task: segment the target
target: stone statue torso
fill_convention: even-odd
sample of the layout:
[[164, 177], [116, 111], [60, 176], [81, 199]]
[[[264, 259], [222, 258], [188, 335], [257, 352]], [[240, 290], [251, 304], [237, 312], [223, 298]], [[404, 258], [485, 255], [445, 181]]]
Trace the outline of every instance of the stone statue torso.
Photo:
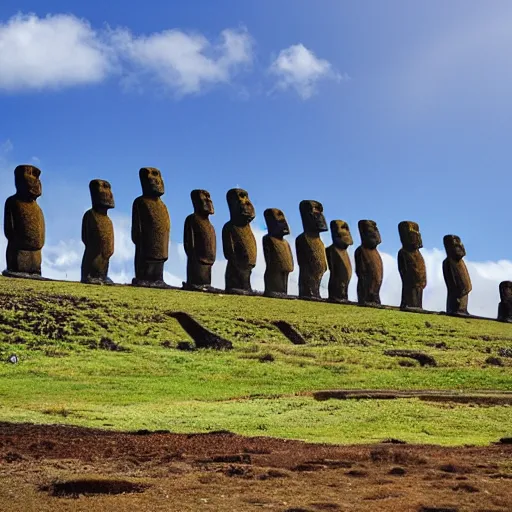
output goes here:
[[405, 283], [412, 287], [424, 289], [426, 286], [426, 268], [424, 258], [419, 250], [412, 251], [408, 251], [403, 248], [399, 250], [398, 257], [398, 264], [400, 273], [404, 282]]
[[84, 214], [83, 223], [85, 231], [85, 243], [87, 251], [97, 252], [99, 254], [108, 259], [114, 254], [114, 234], [113, 225], [111, 219], [105, 214], [98, 213], [94, 209], [90, 209]]
[[383, 266], [382, 259], [377, 249], [369, 249], [361, 246], [356, 249], [355, 255], [356, 267], [356, 273], [359, 279], [363, 279], [368, 282], [370, 288], [370, 292], [378, 293], [383, 280]]
[[297, 237], [296, 242], [297, 257], [299, 262], [299, 265], [309, 269], [310, 272], [315, 275], [323, 275], [327, 270], [327, 265], [325, 247], [320, 237], [318, 236], [310, 236], [306, 233], [303, 233]]
[[469, 294], [472, 290], [472, 283], [465, 263], [463, 259], [457, 261], [447, 257], [443, 262], [443, 270], [449, 294], [461, 297]]
[[290, 246], [287, 240], [271, 236], [267, 234], [263, 238], [263, 246], [267, 269], [276, 272], [285, 272], [289, 273], [292, 272], [294, 267], [293, 258]]
[[236, 226], [230, 221], [228, 221], [223, 228], [225, 235], [229, 236], [233, 250], [234, 259], [233, 263], [239, 266], [248, 266], [252, 268], [255, 267], [257, 251], [256, 241], [250, 225], [240, 226]]
[[146, 258], [154, 260], [167, 260], [170, 234], [170, 219], [167, 208], [160, 198], [154, 199], [141, 196], [135, 199], [133, 206], [134, 210], [134, 216], [137, 216], [137, 220], [140, 227], [139, 242]]
[[352, 267], [348, 252], [333, 245], [331, 245], [326, 249], [328, 264], [331, 275], [337, 280], [344, 282], [349, 282], [352, 276]]
[[206, 265], [213, 265], [216, 259], [216, 235], [214, 227], [209, 219], [193, 213], [188, 216], [185, 221], [185, 236], [191, 237], [191, 244], [188, 255], [199, 262]]
[[[15, 195], [8, 198], [6, 202], [6, 215], [12, 219], [13, 239], [8, 241], [15, 245], [17, 249], [30, 251], [41, 250], [45, 242], [45, 225], [43, 213], [36, 201], [22, 201]], [[10, 219], [4, 219], [4, 222], [10, 222]]]

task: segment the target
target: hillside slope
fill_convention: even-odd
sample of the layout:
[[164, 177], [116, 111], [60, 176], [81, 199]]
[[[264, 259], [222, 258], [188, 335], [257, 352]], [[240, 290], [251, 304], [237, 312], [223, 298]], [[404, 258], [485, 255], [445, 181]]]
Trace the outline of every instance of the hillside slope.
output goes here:
[[[311, 302], [134, 288], [128, 286], [98, 287], [74, 283], [30, 281], [0, 278], [0, 395], [0, 420], [66, 423], [120, 429], [168, 429], [176, 432], [207, 431], [225, 429], [251, 435], [270, 435], [328, 442], [369, 442], [393, 436], [410, 441], [448, 444], [485, 443], [511, 433], [512, 407], [505, 405], [485, 407], [466, 404], [425, 402], [418, 399], [315, 401], [310, 392], [325, 389], [394, 389], [399, 390], [512, 391], [512, 325], [487, 321]], [[184, 351], [175, 349], [180, 341], [193, 343], [170, 313], [185, 310], [209, 329], [233, 342], [234, 350], [220, 352], [211, 350]], [[436, 366], [422, 366], [412, 358], [392, 357], [383, 352], [394, 349], [408, 349], [422, 352], [434, 358]], [[294, 346], [271, 322], [284, 319], [300, 331], [308, 343]], [[18, 365], [5, 362], [12, 353], [19, 357]]]

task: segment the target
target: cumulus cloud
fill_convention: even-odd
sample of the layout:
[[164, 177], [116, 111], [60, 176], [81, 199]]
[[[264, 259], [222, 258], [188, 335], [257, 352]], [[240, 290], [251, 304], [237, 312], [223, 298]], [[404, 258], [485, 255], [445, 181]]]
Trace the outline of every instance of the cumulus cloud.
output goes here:
[[282, 50], [274, 61], [270, 65], [269, 72], [277, 78], [276, 88], [283, 90], [293, 89], [303, 100], [309, 99], [315, 92], [319, 81], [327, 79], [333, 79], [337, 81], [348, 78], [348, 75], [341, 75], [334, 70], [330, 62], [324, 59], [318, 58], [313, 51], [308, 49], [304, 45], [299, 43]]
[[[55, 90], [75, 86], [100, 83], [112, 76], [118, 76], [124, 88], [142, 91], [152, 86], [179, 97], [189, 94], [198, 94], [218, 84], [233, 84], [236, 76], [243, 71], [250, 68], [254, 59], [254, 40], [245, 28], [225, 28], [215, 41], [198, 32], [187, 32], [176, 28], [142, 35], [132, 33], [128, 28], [109, 28], [94, 29], [88, 21], [69, 14], [51, 14], [44, 17], [21, 13], [0, 24], [0, 90], [9, 92], [50, 89]], [[349, 77], [340, 75], [327, 60], [318, 57], [301, 43], [282, 50], [270, 66], [269, 71], [277, 81], [274, 90], [293, 90], [303, 99], [308, 99], [314, 94], [320, 81], [328, 79], [339, 81]]]
[[143, 36], [134, 35], [126, 28], [94, 30], [88, 21], [68, 14], [58, 14], [39, 17], [34, 14], [18, 14], [0, 25], [0, 90], [13, 91], [55, 89], [102, 82], [110, 75], [120, 73], [124, 84], [141, 85], [150, 82], [175, 93], [179, 96], [201, 92], [205, 87], [217, 84], [228, 84], [241, 69], [251, 64], [253, 57], [253, 40], [246, 29], [224, 29], [218, 41], [211, 41], [199, 33], [187, 33], [178, 29], [168, 30]]
[[88, 22], [71, 15], [58, 14], [40, 18], [33, 14], [26, 15], [18, 14], [5, 23], [0, 23], [0, 88], [9, 91], [50, 88], [55, 89], [74, 85], [95, 83], [103, 81], [112, 69], [111, 50], [104, 44]]
[[111, 38], [113, 46], [125, 61], [129, 83], [140, 85], [142, 81], [147, 79], [180, 95], [198, 93], [206, 86], [219, 83], [229, 83], [234, 75], [243, 67], [249, 65], [252, 60], [252, 39], [245, 29], [236, 30], [228, 29], [221, 32], [220, 42], [213, 43], [201, 34], [184, 32], [179, 30], [169, 30], [144, 36], [134, 36], [127, 30], [112, 31]]

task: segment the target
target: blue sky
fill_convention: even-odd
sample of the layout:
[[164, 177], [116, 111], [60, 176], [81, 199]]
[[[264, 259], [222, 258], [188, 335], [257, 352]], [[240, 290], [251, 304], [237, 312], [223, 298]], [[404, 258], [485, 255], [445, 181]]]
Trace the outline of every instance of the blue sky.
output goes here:
[[[120, 226], [126, 227], [133, 199], [139, 194], [138, 169], [145, 165], [162, 169], [172, 224], [171, 242], [178, 252], [184, 218], [191, 210], [189, 191], [196, 187], [210, 190], [217, 213], [212, 219], [218, 233], [228, 216], [225, 192], [236, 185], [247, 189], [259, 214], [255, 226], [263, 229], [263, 209], [277, 206], [286, 213], [292, 230], [291, 243], [301, 230], [298, 203], [302, 198], [322, 201], [327, 219], [348, 220], [358, 244], [357, 221], [362, 218], [376, 219], [382, 235], [381, 251], [394, 257], [399, 248], [397, 223], [407, 219], [419, 222], [427, 254], [441, 248], [444, 233], [460, 234], [471, 261], [492, 265], [492, 290], [499, 279], [512, 278], [510, 223], [507, 211], [511, 178], [512, 88], [512, 5], [509, 1], [433, 0], [427, 2], [306, 0], [97, 2], [1, 0], [0, 9], [0, 182], [6, 198], [12, 191], [14, 165], [34, 161], [42, 170], [44, 196], [40, 200], [47, 219], [48, 258], [56, 246], [80, 253], [79, 233], [82, 213], [89, 207], [88, 183], [93, 177], [110, 180], [115, 196], [116, 241], [125, 239]], [[183, 275], [184, 264], [169, 262], [170, 273]], [[131, 273], [128, 255], [122, 272]]]

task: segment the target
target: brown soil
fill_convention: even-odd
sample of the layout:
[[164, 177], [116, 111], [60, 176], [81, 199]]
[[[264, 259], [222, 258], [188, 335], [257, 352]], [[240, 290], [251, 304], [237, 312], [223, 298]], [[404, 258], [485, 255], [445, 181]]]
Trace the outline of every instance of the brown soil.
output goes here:
[[512, 511], [512, 444], [498, 444], [486, 447], [449, 448], [389, 443], [353, 446], [322, 445], [270, 438], [246, 438], [226, 432], [184, 435], [165, 433], [123, 433], [71, 427], [0, 423], [0, 511], [55, 511], [254, 511], [258, 510], [293, 511], [393, 511]]

